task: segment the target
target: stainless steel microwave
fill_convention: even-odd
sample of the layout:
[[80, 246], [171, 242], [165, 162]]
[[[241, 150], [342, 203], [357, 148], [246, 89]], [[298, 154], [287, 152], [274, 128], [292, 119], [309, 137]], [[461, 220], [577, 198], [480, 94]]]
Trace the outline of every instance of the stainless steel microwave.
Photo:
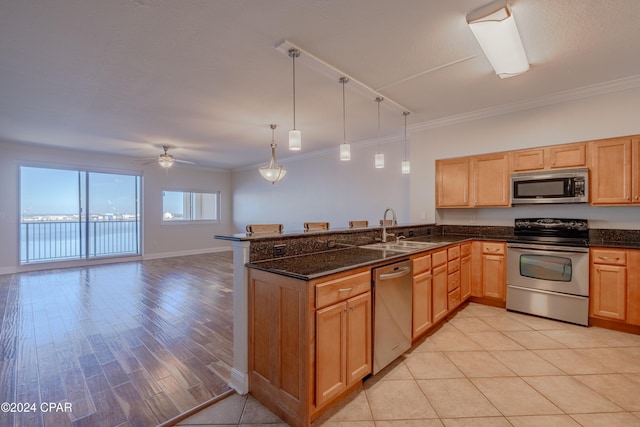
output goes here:
[[588, 203], [589, 187], [588, 168], [574, 168], [576, 169], [552, 170], [511, 173], [511, 201], [512, 205], [527, 204], [560, 203]]

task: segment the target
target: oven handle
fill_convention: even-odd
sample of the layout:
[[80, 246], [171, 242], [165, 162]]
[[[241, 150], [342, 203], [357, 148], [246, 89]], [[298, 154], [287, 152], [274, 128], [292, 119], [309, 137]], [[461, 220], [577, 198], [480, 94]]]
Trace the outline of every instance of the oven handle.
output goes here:
[[585, 253], [589, 253], [589, 248], [557, 246], [536, 244], [528, 244], [508, 243], [506, 248], [522, 249], [526, 250], [539, 251], [556, 252]]
[[513, 285], [508, 285], [509, 288], [511, 288], [530, 292], [537, 293], [555, 295], [571, 298], [584, 300], [589, 296], [579, 295], [569, 294], [563, 293], [544, 290]]

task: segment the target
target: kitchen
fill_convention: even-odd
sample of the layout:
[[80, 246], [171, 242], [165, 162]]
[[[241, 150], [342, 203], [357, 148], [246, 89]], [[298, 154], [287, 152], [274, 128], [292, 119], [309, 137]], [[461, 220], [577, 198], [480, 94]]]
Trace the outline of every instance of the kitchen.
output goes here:
[[[493, 92], [491, 103], [470, 103], [463, 114], [417, 120], [417, 114], [409, 115], [409, 148], [412, 174], [403, 176], [397, 171], [405, 153], [400, 114], [384, 112], [382, 148], [389, 166], [381, 170], [373, 170], [373, 158], [378, 149], [375, 133], [375, 106], [362, 107], [360, 112], [370, 131], [359, 145], [353, 142], [352, 162], [347, 164], [337, 161], [337, 149], [317, 152], [296, 158], [286, 153], [284, 140], [291, 121], [290, 64], [285, 56], [275, 51], [273, 62], [282, 65], [267, 80], [280, 83], [277, 102], [283, 104], [277, 119], [266, 117], [250, 120], [250, 114], [237, 113], [251, 123], [251, 137], [258, 142], [248, 150], [260, 154], [254, 162], [227, 168], [180, 168], [166, 173], [150, 166], [141, 166], [137, 158], [156, 154], [156, 148], [147, 146], [140, 150], [135, 135], [129, 135], [105, 151], [99, 139], [88, 138], [87, 131], [78, 138], [69, 138], [65, 130], [55, 133], [57, 140], [78, 140], [76, 148], [61, 143], [56, 147], [45, 147], [54, 125], [29, 132], [13, 128], [19, 121], [10, 113], [2, 123], [9, 123], [0, 143], [3, 153], [0, 163], [0, 199], [12, 201], [19, 200], [15, 165], [25, 161], [60, 165], [79, 164], [102, 169], [145, 170], [145, 258], [158, 258], [186, 254], [228, 250], [229, 244], [211, 239], [214, 234], [232, 234], [242, 231], [248, 222], [283, 223], [286, 231], [301, 230], [303, 221], [329, 221], [333, 228], [345, 228], [349, 219], [366, 219], [375, 225], [389, 205], [397, 211], [399, 224], [512, 226], [515, 218], [531, 217], [582, 218], [589, 220], [590, 228], [638, 230], [638, 207], [553, 206], [537, 207], [436, 209], [435, 160], [638, 134], [640, 130], [637, 119], [639, 88], [635, 55], [620, 55], [605, 59], [603, 63], [620, 65], [603, 67], [581, 58], [589, 56], [577, 49], [581, 55], [569, 56], [574, 46], [585, 48], [573, 38], [555, 56], [539, 57], [527, 74], [512, 79], [498, 80], [488, 64], [483, 65], [483, 77]], [[190, 227], [162, 226], [157, 219], [162, 214], [158, 192], [169, 187], [210, 189], [212, 181], [223, 196], [223, 215], [220, 223], [205, 227], [196, 225]], [[520, 87], [519, 79], [533, 79], [547, 64], [560, 61], [563, 54], [571, 57], [555, 71], [565, 84], [543, 92], [529, 91], [529, 104], [517, 103], [505, 95]], [[260, 179], [255, 167], [268, 159], [269, 122], [277, 122], [278, 157], [288, 168], [288, 178], [272, 187]], [[298, 69], [299, 98], [298, 111], [299, 127], [305, 132], [302, 123], [311, 122], [309, 94], [303, 96], [305, 79], [312, 73], [301, 65]], [[19, 209], [11, 202], [0, 209], [0, 232], [17, 240], [15, 224], [19, 221]], [[5, 245], [0, 255], [0, 273], [11, 274], [21, 270], [15, 245]], [[432, 103], [424, 109], [444, 108], [449, 94], [438, 91], [437, 84], [427, 92]], [[580, 79], [579, 68], [610, 68], [599, 80]], [[635, 16], [634, 2], [627, 2], [618, 10], [610, 11], [614, 19], [623, 19], [623, 15]], [[337, 113], [331, 124], [335, 141], [342, 141], [342, 117]], [[621, 31], [610, 45], [622, 46], [636, 39]], [[26, 93], [3, 96], [4, 102], [23, 103]], [[458, 3], [461, 15], [485, 2]], [[11, 64], [13, 74], [26, 67], [26, 58]], [[335, 110], [340, 111], [339, 85], [336, 81]], [[56, 79], [70, 71], [58, 63]], [[133, 2], [153, 10], [157, 2]], [[263, 49], [272, 52], [273, 45], [265, 42]], [[3, 104], [3, 111], [15, 112], [10, 105]], [[594, 51], [608, 50], [594, 42]], [[418, 7], [417, 3], [405, 3], [407, 9]], [[631, 62], [629, 71], [623, 67], [624, 60]], [[43, 123], [47, 121], [37, 117], [30, 122]], [[477, 88], [464, 86], [470, 94]], [[593, 25], [602, 14], [594, 14]], [[136, 86], [144, 94], [146, 86]], [[370, 48], [366, 57], [375, 56]], [[14, 40], [9, 35], [2, 40]], [[170, 104], [165, 97], [161, 103]]]

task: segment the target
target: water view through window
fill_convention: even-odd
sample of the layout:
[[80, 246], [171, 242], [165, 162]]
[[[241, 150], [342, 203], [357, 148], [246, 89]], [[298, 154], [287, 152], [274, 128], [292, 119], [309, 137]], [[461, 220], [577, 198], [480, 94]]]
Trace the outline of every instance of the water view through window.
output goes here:
[[140, 200], [141, 176], [86, 171], [42, 168], [22, 166], [20, 170], [20, 263], [24, 264], [47, 261], [56, 261], [113, 256], [140, 255]]

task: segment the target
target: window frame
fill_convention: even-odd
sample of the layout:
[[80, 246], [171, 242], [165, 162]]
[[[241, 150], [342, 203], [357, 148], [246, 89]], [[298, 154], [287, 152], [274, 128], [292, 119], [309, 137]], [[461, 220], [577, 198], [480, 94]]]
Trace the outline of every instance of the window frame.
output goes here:
[[[221, 190], [209, 191], [187, 189], [167, 188], [163, 188], [161, 198], [162, 202], [161, 224], [166, 225], [203, 224], [217, 224], [221, 222], [220, 218], [221, 212]], [[189, 200], [192, 200], [193, 195], [215, 195], [215, 205], [214, 209], [215, 217], [214, 219], [165, 219], [165, 192], [189, 194], [190, 195]], [[187, 208], [183, 204], [183, 209]]]

